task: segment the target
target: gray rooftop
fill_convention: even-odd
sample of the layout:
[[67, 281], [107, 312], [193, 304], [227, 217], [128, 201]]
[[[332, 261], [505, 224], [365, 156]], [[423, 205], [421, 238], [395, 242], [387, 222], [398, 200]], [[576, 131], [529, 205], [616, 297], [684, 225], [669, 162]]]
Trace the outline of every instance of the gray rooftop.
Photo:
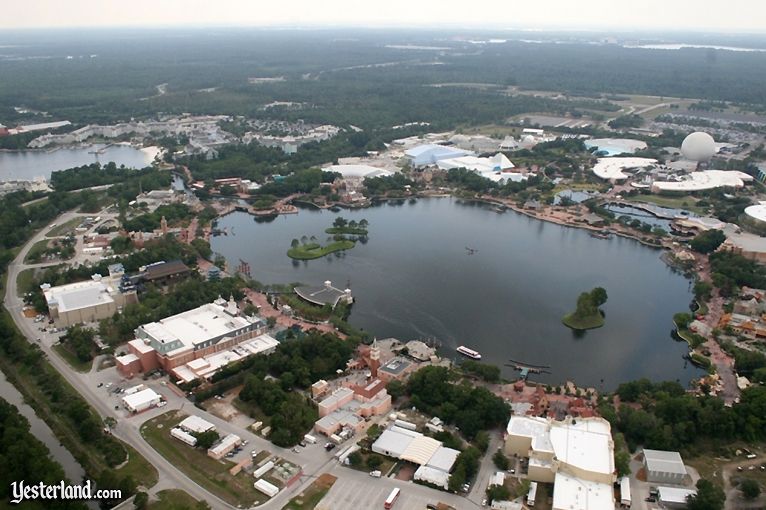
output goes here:
[[646, 466], [649, 471], [657, 472], [672, 473], [686, 475], [686, 470], [679, 452], [644, 449], [644, 454], [646, 461]]
[[342, 297], [345, 295], [344, 291], [327, 284], [320, 286], [298, 286], [293, 289], [302, 299], [321, 306], [328, 304], [334, 308]]

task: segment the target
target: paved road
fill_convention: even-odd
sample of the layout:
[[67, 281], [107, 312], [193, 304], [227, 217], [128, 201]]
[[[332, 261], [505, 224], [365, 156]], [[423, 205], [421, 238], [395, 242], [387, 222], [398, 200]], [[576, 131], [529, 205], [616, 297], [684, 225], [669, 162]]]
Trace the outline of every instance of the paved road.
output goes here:
[[[106, 390], [106, 382], [125, 387], [142, 381], [124, 381], [114, 368], [98, 371], [96, 362], [91, 372], [84, 374], [75, 372], [51, 347], [58, 339], [56, 335], [41, 332], [38, 324], [22, 315], [23, 301], [17, 294], [17, 280], [20, 272], [28, 268], [57, 264], [57, 262], [29, 265], [23, 262], [32, 245], [45, 238], [47, 227], [30, 239], [9, 266], [7, 284], [4, 299], [5, 305], [19, 329], [30, 342], [38, 343], [52, 365], [102, 417], [114, 417], [118, 423], [113, 429], [113, 435], [132, 446], [157, 469], [160, 475], [159, 482], [149, 490], [153, 494], [164, 489], [179, 488], [198, 500], [205, 500], [215, 509], [231, 509], [235, 508], [209, 492], [192, 480], [152, 448], [141, 435], [140, 428], [145, 421], [172, 410], [178, 410], [199, 416], [215, 424], [222, 433], [234, 432], [250, 443], [234, 460], [250, 454], [251, 449], [267, 450], [303, 467], [304, 475], [298, 483], [282, 491], [276, 496], [259, 507], [266, 510], [281, 509], [288, 500], [307, 488], [321, 473], [330, 472], [346, 483], [356, 483], [364, 493], [368, 485], [400, 486], [421, 499], [458, 503], [455, 508], [472, 508], [480, 506], [477, 502], [422, 486], [400, 481], [371, 479], [368, 474], [340, 466], [330, 453], [325, 452], [321, 444], [311, 445], [299, 453], [276, 447], [266, 440], [194, 406], [189, 401], [173, 392], [158, 379], [145, 383], [167, 399], [169, 405], [151, 410], [136, 416], [129, 416], [122, 408], [115, 409], [120, 399]], [[68, 212], [55, 221], [60, 224], [85, 214]], [[477, 483], [471, 498], [480, 500], [484, 489]], [[482, 470], [478, 478], [483, 479], [490, 476]], [[482, 468], [487, 462], [488, 457], [484, 458]], [[500, 439], [494, 437], [493, 446]]]

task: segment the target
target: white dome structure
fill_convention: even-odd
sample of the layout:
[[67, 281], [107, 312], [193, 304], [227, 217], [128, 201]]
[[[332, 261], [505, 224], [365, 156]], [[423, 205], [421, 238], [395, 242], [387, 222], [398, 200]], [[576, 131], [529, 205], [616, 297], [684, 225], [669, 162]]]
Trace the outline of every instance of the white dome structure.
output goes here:
[[688, 159], [694, 161], [709, 161], [717, 151], [715, 142], [712, 136], [704, 132], [694, 132], [685, 138], [681, 146], [681, 153]]

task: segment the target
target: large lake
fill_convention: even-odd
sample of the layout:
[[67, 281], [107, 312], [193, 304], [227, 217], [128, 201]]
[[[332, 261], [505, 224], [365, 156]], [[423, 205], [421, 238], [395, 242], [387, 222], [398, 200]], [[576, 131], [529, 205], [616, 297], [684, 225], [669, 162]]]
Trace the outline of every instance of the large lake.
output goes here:
[[61, 148], [54, 150], [32, 150], [4, 152], [0, 150], [0, 181], [13, 180], [31, 180], [37, 177], [49, 178], [52, 172], [99, 162], [103, 164], [114, 162], [118, 166], [123, 165], [129, 168], [143, 168], [150, 165], [157, 152], [155, 147], [140, 149], [127, 145], [111, 145], [107, 147], [97, 144], [88, 146], [72, 148]]
[[[502, 366], [510, 359], [551, 367], [551, 374], [532, 376], [533, 380], [552, 383], [568, 380], [610, 390], [621, 382], [647, 377], [654, 380], [678, 380], [684, 384], [701, 373], [682, 359], [686, 346], [671, 339], [673, 313], [687, 310], [692, 297], [688, 280], [670, 270], [659, 258], [660, 252], [627, 239], [595, 240], [587, 232], [535, 220], [513, 212], [499, 214], [484, 205], [463, 203], [454, 198], [418, 200], [415, 204], [389, 204], [358, 211], [333, 212], [308, 210], [259, 223], [245, 213], [234, 213], [220, 219], [219, 226], [231, 234], [212, 239], [212, 247], [236, 266], [242, 258], [250, 263], [253, 278], [265, 283], [300, 282], [313, 285], [329, 279], [341, 289], [349, 283], [356, 300], [349, 321], [381, 338], [392, 336], [404, 340], [434, 336], [443, 342], [443, 353], [455, 357], [454, 348], [462, 343], [483, 353], [483, 361]], [[370, 221], [369, 241], [343, 254], [296, 264], [285, 255], [292, 239], [305, 235], [325, 239], [324, 231], [338, 214], [350, 219]], [[578, 336], [561, 324], [561, 317], [574, 308], [579, 293], [599, 285], [607, 289], [606, 326]], [[502, 367], [506, 377], [515, 377], [513, 369]], [[465, 247], [479, 250], [471, 256]]]

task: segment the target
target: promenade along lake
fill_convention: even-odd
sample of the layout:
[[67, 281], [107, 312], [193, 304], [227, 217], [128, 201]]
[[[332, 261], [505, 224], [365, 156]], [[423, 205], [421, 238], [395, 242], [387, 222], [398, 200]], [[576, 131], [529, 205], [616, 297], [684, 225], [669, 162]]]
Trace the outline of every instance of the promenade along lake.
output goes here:
[[[454, 348], [464, 344], [482, 353], [483, 361], [501, 366], [505, 377], [513, 378], [518, 374], [504, 365], [510, 359], [538, 365], [550, 365], [551, 374], [532, 375], [531, 379], [551, 384], [571, 379], [578, 384], [613, 390], [620, 382], [646, 377], [655, 380], [678, 380], [683, 384], [702, 373], [683, 360], [687, 347], [671, 338], [673, 313], [687, 310], [692, 297], [689, 281], [666, 266], [659, 258], [661, 252], [627, 239], [596, 240], [585, 231], [544, 222], [510, 211], [500, 214], [483, 205], [446, 198], [419, 200], [415, 203], [386, 204], [363, 210], [339, 212], [303, 210], [298, 214], [278, 217], [269, 222], [257, 222], [247, 213], [233, 213], [219, 220], [219, 226], [230, 234], [213, 238], [211, 248], [225, 256], [233, 268], [242, 259], [250, 263], [253, 278], [264, 283], [300, 282], [315, 285], [329, 279], [340, 289], [349, 283], [356, 301], [349, 322], [381, 338], [392, 337], [405, 340], [434, 336], [443, 342], [441, 354], [457, 358]], [[285, 255], [292, 239], [315, 235], [322, 243], [327, 237], [324, 231], [339, 214], [349, 219], [369, 220], [369, 240], [340, 255], [296, 263]], [[606, 326], [577, 335], [560, 323], [563, 316], [574, 308], [579, 293], [599, 285], [607, 289]], [[471, 256], [467, 247], [477, 250]]]
[[96, 144], [82, 147], [16, 151], [0, 151], [0, 181], [13, 180], [31, 180], [37, 177], [42, 177], [49, 179], [52, 172], [90, 164], [97, 162], [103, 164], [114, 162], [118, 167], [122, 165], [129, 168], [143, 168], [150, 165], [157, 151], [154, 147], [140, 149], [127, 145], [110, 145]]

